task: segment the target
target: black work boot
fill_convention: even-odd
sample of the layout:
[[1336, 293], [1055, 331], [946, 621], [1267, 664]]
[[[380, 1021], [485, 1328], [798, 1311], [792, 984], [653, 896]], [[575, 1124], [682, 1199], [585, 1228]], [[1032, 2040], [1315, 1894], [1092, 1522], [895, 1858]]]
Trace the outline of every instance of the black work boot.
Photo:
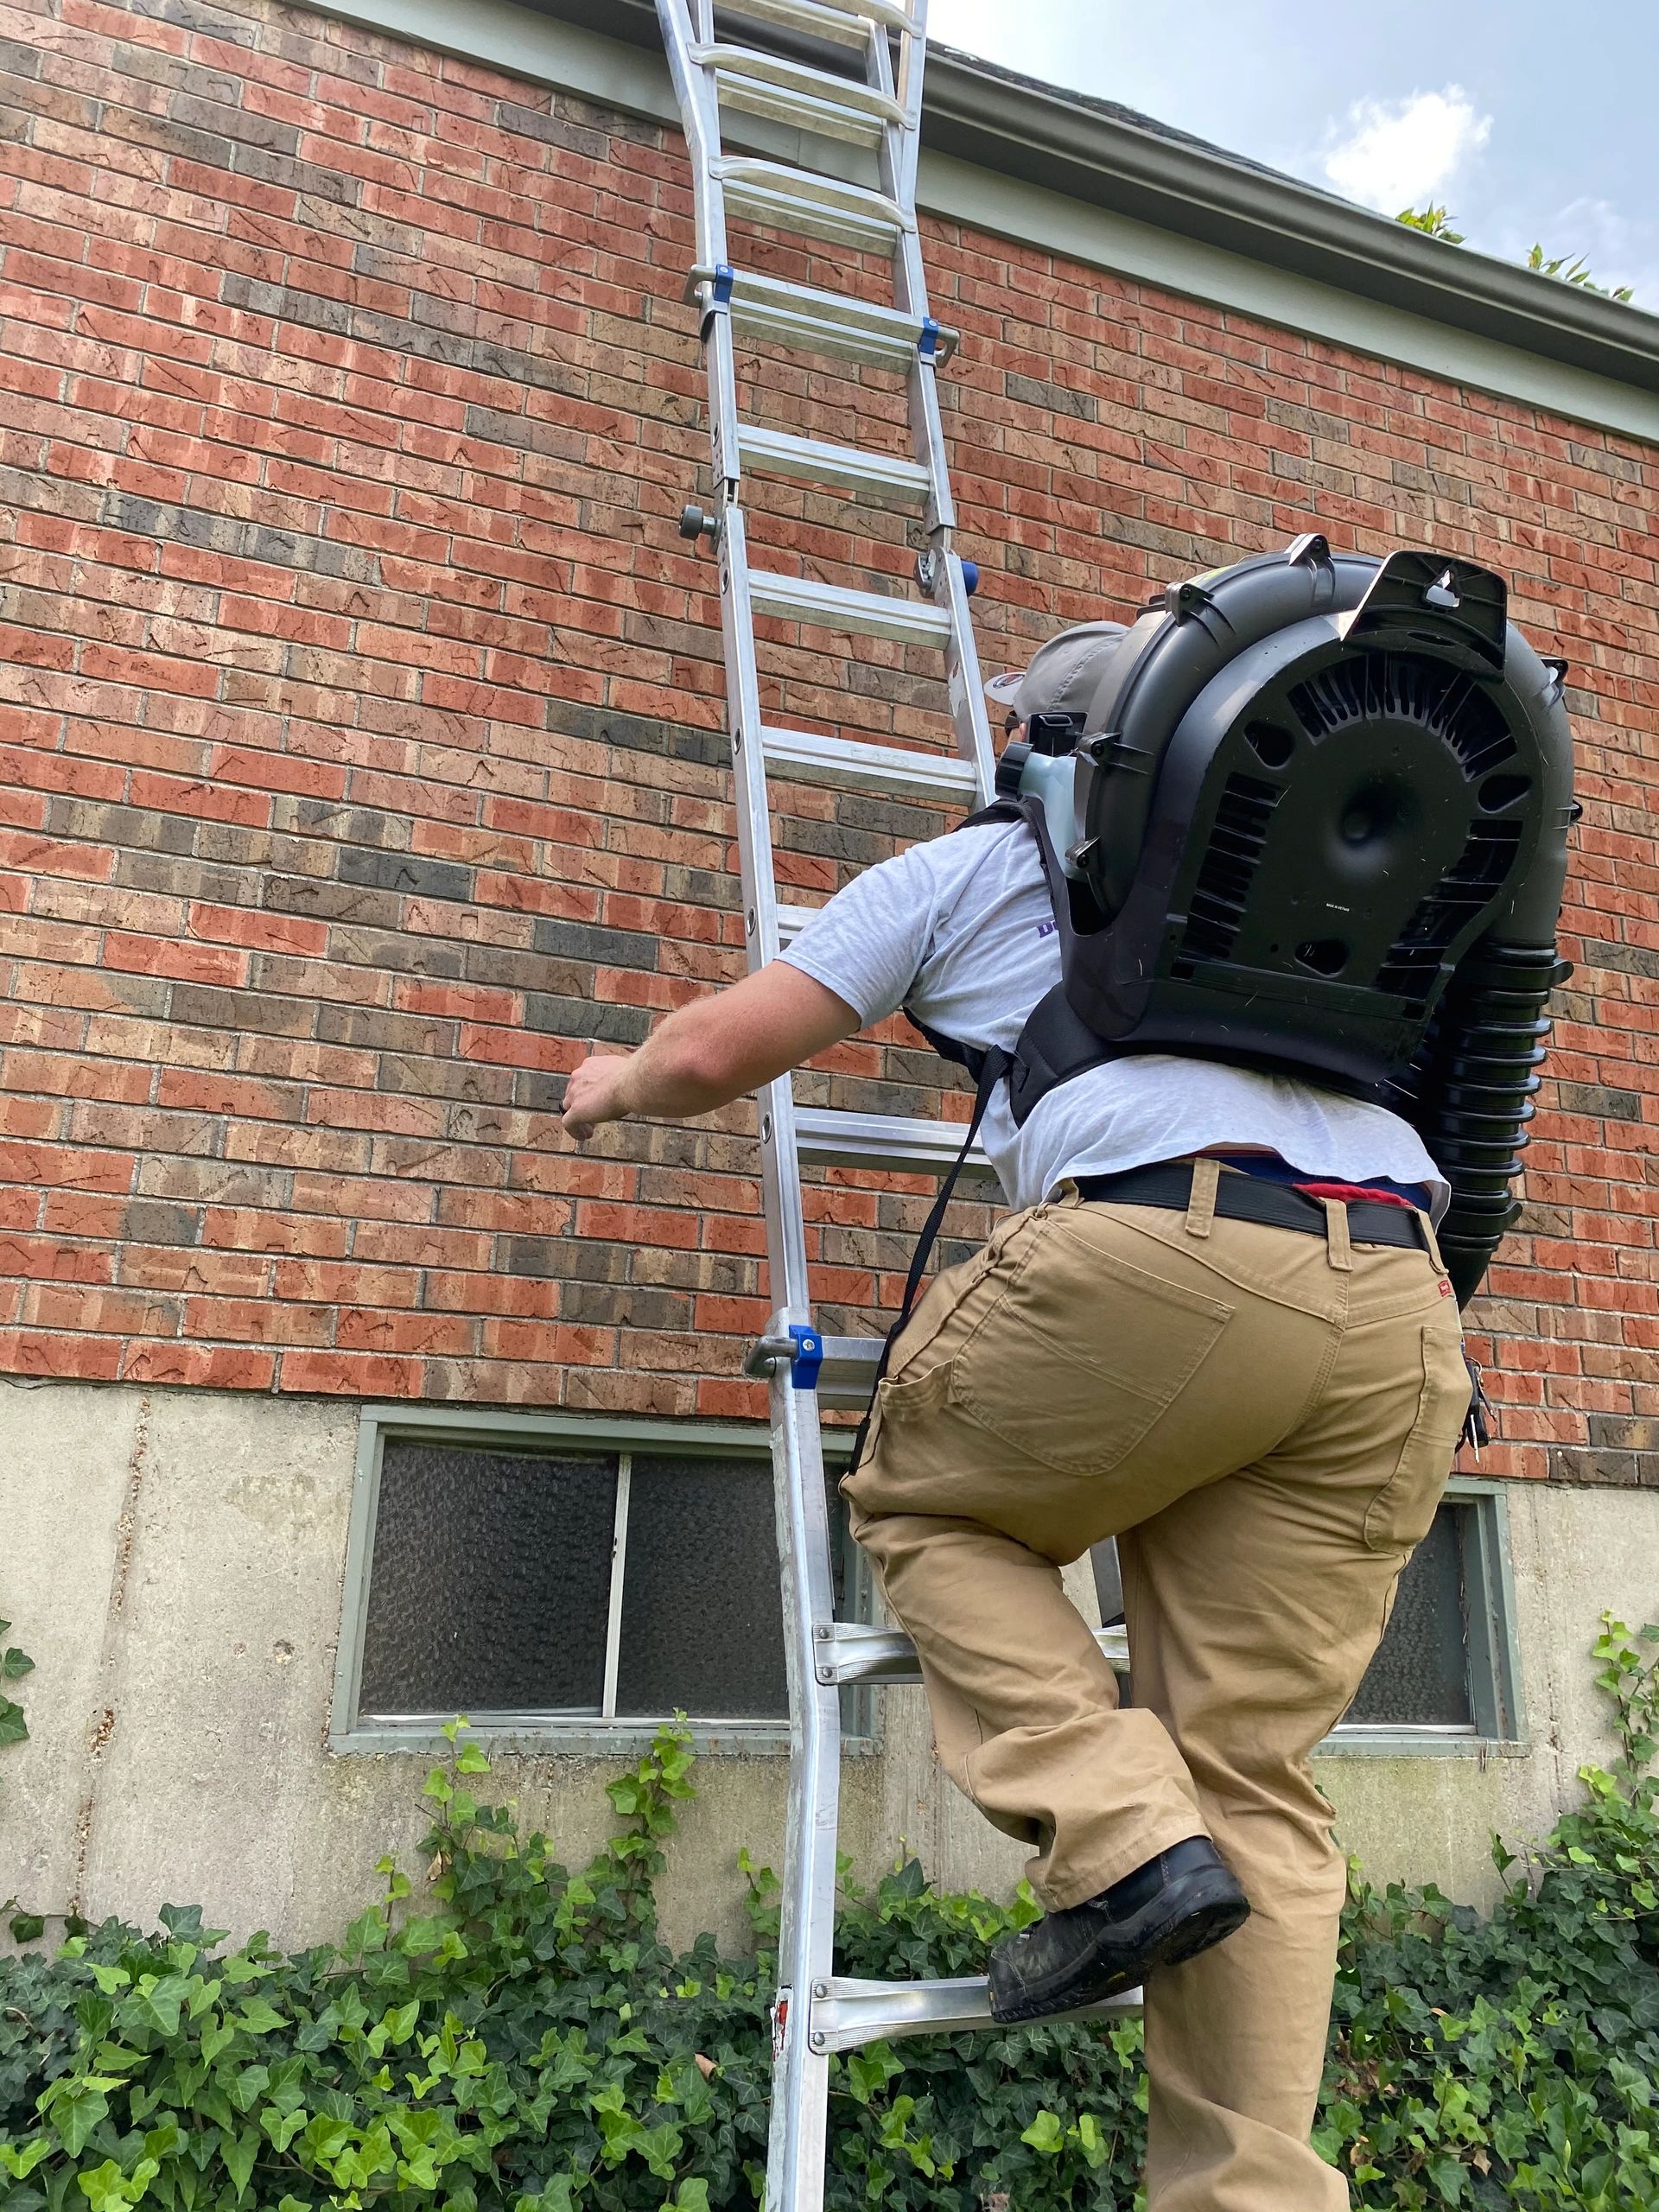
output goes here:
[[988, 1974], [992, 2018], [1007, 2024], [1051, 2015], [1098, 2002], [1133, 1987], [1153, 1968], [1188, 1959], [1232, 1934], [1249, 1915], [1249, 1905], [1241, 1888], [1208, 1838], [1192, 1837], [1166, 1850], [1097, 1896], [1073, 1908], [1052, 1911], [1027, 1929], [1001, 1937], [992, 1948]]

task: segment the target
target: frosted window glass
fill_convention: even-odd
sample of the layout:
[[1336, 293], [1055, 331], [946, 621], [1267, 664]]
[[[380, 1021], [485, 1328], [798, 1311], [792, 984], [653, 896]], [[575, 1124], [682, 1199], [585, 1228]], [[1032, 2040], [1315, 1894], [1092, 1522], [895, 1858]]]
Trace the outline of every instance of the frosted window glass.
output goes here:
[[616, 1461], [608, 1456], [464, 1448], [389, 1437], [385, 1443], [366, 1609], [359, 1707], [364, 1716], [529, 1710], [597, 1713], [601, 1703], [616, 1491]]
[[1344, 1719], [1371, 1724], [1470, 1726], [1474, 1719], [1469, 1676], [1462, 1540], [1466, 1509], [1443, 1504], [1427, 1536], [1404, 1569], [1389, 1628]]
[[635, 1454], [632, 1464], [617, 1701], [618, 1716], [661, 1714], [682, 1708], [691, 1718], [782, 1718], [787, 1708], [771, 1469], [766, 1463]]

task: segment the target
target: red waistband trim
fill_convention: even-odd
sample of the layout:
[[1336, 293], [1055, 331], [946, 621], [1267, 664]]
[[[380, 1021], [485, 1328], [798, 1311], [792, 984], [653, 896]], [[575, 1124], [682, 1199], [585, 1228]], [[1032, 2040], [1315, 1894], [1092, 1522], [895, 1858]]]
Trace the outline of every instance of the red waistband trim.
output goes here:
[[1398, 1193], [1382, 1188], [1338, 1182], [1298, 1180], [1291, 1186], [1314, 1198], [1332, 1200], [1346, 1204], [1363, 1202], [1389, 1205], [1412, 1211], [1416, 1211], [1409, 1200]]

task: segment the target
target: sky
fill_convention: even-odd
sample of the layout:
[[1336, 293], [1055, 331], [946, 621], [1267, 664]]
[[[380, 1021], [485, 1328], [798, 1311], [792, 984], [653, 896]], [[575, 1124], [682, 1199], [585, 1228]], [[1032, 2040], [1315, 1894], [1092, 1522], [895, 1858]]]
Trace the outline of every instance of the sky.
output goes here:
[[1118, 102], [1390, 216], [1407, 205], [1442, 204], [1471, 247], [1516, 261], [1540, 241], [1548, 255], [1582, 254], [1598, 284], [1633, 286], [1636, 304], [1659, 314], [1659, 0], [1386, 0], [1381, 7], [1338, 0], [1320, 10], [1295, 0], [930, 0], [929, 37], [1036, 78]]

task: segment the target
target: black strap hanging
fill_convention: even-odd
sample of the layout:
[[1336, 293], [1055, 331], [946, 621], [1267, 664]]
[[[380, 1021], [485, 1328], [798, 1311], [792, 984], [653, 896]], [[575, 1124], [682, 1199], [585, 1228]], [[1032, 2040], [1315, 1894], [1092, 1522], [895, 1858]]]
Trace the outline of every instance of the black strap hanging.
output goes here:
[[1012, 1065], [1010, 1056], [997, 1047], [988, 1047], [978, 1058], [975, 1104], [958, 1154], [945, 1176], [919, 1236], [910, 1265], [898, 1316], [887, 1332], [877, 1363], [869, 1400], [855, 1435], [847, 1471], [850, 1478], [860, 1464], [875, 1407], [877, 1393], [887, 1370], [893, 1346], [909, 1319], [928, 1261], [960, 1175], [980, 1128], [993, 1090]]

